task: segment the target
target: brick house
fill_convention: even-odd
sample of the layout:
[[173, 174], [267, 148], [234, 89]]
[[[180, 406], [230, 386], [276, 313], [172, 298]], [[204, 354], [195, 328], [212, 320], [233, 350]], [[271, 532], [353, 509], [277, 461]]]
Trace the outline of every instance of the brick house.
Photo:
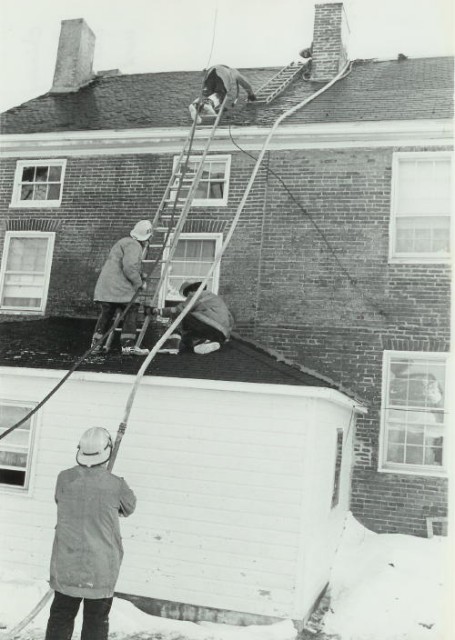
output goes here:
[[[425, 535], [427, 517], [447, 515], [446, 384], [450, 321], [450, 223], [451, 203], [453, 60], [445, 57], [412, 59], [400, 56], [395, 60], [356, 60], [345, 77], [285, 121], [273, 136], [234, 237], [210, 286], [221, 293], [235, 314], [238, 333], [294, 364], [306, 367], [360, 398], [369, 410], [356, 423], [351, 501], [352, 513], [374, 531]], [[187, 107], [200, 90], [201, 72], [181, 72], [123, 75], [117, 71], [92, 73], [94, 36], [82, 20], [64, 21], [52, 90], [2, 114], [2, 164], [0, 182], [3, 226], [0, 241], [3, 248], [0, 312], [7, 323], [46, 317], [94, 318], [93, 288], [110, 246], [138, 219], [154, 215], [190, 124]], [[174, 273], [181, 277], [213, 259], [245, 189], [256, 156], [275, 118], [331, 81], [345, 62], [347, 30], [342, 3], [316, 5], [311, 76], [300, 75], [271, 103], [244, 103], [224, 116], [212, 147], [205, 177], [206, 192], [195, 200], [184, 230]], [[269, 80], [279, 69], [242, 69], [256, 89]], [[16, 261], [17, 272], [24, 272], [25, 290], [9, 268], [9, 258], [20, 245], [25, 251]]]

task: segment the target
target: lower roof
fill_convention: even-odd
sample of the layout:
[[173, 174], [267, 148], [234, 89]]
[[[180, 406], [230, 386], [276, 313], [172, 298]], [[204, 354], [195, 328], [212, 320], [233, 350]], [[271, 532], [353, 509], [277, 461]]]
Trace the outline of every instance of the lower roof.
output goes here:
[[[310, 387], [324, 387], [342, 391], [336, 384], [312, 372], [307, 372], [301, 367], [282, 362], [265, 350], [240, 339], [236, 338], [226, 343], [221, 350], [203, 356], [187, 353], [179, 355], [157, 354], [148, 367], [146, 375], [163, 377], [305, 386]], [[96, 320], [54, 317], [29, 320], [22, 319], [0, 323], [0, 366], [69, 370], [89, 347]], [[104, 355], [91, 355], [79, 366], [77, 370], [103, 373], [135, 375], [144, 361], [143, 357], [121, 356], [119, 339], [116, 334], [110, 354]], [[142, 346], [152, 348], [159, 336], [153, 328], [148, 331]]]

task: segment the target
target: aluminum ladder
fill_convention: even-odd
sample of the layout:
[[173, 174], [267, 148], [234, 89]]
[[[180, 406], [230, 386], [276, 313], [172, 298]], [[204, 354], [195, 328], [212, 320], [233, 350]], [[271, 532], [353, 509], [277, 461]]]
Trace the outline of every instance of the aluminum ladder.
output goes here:
[[309, 62], [312, 58], [308, 58], [303, 62], [292, 63], [283, 68], [279, 72], [260, 87], [256, 93], [256, 102], [261, 103], [269, 103], [277, 97], [306, 69], [308, 69]]

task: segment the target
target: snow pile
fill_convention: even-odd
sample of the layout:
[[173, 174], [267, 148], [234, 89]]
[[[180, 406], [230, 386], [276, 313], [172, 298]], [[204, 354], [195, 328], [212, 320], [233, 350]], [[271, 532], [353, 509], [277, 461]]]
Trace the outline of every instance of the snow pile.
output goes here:
[[448, 559], [448, 549], [447, 538], [437, 537], [426, 539], [397, 534], [377, 534], [364, 528], [349, 514], [341, 545], [336, 557], [331, 579], [331, 595], [330, 610], [324, 619], [324, 631], [329, 634], [338, 634], [342, 640], [443, 640], [448, 637], [443, 630], [448, 597], [447, 589], [443, 585]]
[[[204, 622], [199, 624], [151, 616], [139, 610], [132, 603], [115, 597], [110, 616], [110, 639], [119, 640], [131, 635], [142, 633], [152, 634], [160, 640], [296, 640], [297, 633], [292, 622], [288, 620], [271, 625], [259, 626], [254, 625], [242, 627]], [[47, 581], [32, 581], [22, 576], [14, 575], [1, 571], [0, 576], [0, 640], [5, 632], [20, 622], [36, 605], [49, 589]], [[48, 603], [22, 633], [24, 638], [31, 638], [38, 637], [42, 638], [48, 619], [52, 597]], [[81, 630], [82, 622], [81, 607], [75, 626], [74, 639], [78, 638]]]

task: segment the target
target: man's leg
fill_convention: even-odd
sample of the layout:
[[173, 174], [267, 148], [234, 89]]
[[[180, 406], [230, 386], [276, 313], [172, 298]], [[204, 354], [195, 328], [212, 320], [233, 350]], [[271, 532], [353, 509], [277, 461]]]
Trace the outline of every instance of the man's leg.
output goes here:
[[81, 599], [65, 595], [56, 591], [54, 597], [50, 610], [50, 614], [46, 631], [45, 640], [71, 640], [74, 627], [74, 621], [80, 605]]
[[112, 322], [113, 317], [115, 313], [116, 307], [115, 303], [105, 302], [101, 302], [101, 312], [98, 319], [92, 339], [92, 347], [94, 343], [99, 341], [109, 328]]
[[220, 331], [209, 325], [208, 325], [189, 313], [182, 321], [182, 345], [185, 350], [192, 352], [197, 344], [207, 340], [220, 343], [220, 345], [225, 342], [225, 337]]
[[83, 623], [81, 635], [81, 640], [107, 640], [109, 628], [109, 615], [113, 600], [112, 596], [111, 598], [95, 599], [84, 598]]
[[135, 346], [137, 336], [136, 332], [137, 322], [137, 317], [139, 309], [139, 304], [133, 304], [128, 311], [123, 321], [121, 336], [122, 353], [125, 355], [134, 355], [143, 356], [148, 354], [150, 350], [140, 348]]

